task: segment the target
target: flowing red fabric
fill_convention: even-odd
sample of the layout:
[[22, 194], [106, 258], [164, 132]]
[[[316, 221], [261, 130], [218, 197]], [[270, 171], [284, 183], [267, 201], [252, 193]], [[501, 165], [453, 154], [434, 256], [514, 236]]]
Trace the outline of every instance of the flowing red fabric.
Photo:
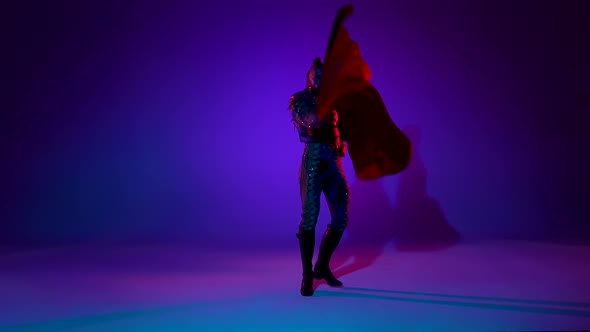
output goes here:
[[324, 60], [324, 65], [322, 81], [318, 97], [318, 112], [321, 117], [335, 109], [338, 113], [339, 123], [343, 140], [347, 142], [348, 152], [351, 158], [357, 178], [364, 180], [376, 179], [389, 175], [397, 174], [407, 167], [411, 158], [411, 144], [408, 138], [396, 125], [392, 120], [377, 89], [369, 81], [371, 74], [370, 69], [362, 57], [357, 43], [350, 39], [348, 32], [343, 25], [339, 24], [335, 38]]

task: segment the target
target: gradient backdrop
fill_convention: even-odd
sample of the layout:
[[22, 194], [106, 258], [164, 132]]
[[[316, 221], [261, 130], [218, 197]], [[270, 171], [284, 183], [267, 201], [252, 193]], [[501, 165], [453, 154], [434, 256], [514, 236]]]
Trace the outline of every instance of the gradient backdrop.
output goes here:
[[[3, 24], [2, 152], [0, 244], [43, 245], [98, 241], [187, 242], [203, 246], [294, 246], [300, 210], [297, 175], [303, 147], [293, 129], [287, 109], [289, 95], [305, 86], [305, 73], [314, 57], [323, 55], [334, 14], [345, 1], [122, 1], [53, 1], [5, 5]], [[395, 121], [413, 139], [417, 155], [407, 172], [375, 182], [357, 182], [349, 158], [344, 164], [353, 192], [349, 234], [363, 240], [403, 243], [511, 238], [550, 241], [590, 241], [588, 202], [588, 165], [584, 160], [589, 147], [582, 111], [588, 111], [588, 35], [583, 35], [584, 1], [350, 1], [357, 9], [346, 25], [374, 73], [372, 77]], [[324, 202], [318, 226], [322, 230], [330, 217]]]

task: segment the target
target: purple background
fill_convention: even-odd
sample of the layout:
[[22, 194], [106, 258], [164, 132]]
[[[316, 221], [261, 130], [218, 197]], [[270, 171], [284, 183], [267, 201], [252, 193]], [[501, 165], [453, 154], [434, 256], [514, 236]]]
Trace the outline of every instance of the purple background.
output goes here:
[[[3, 130], [1, 177], [0, 244], [49, 244], [88, 241], [187, 241], [200, 245], [247, 245], [260, 247], [294, 245], [300, 210], [297, 176], [302, 150], [287, 110], [288, 97], [305, 86], [305, 73], [315, 56], [322, 56], [335, 12], [345, 1], [278, 1], [234, 3], [226, 0], [197, 3], [193, 1], [68, 1], [27, 4], [5, 11], [4, 75]], [[582, 31], [583, 1], [381, 1], [351, 1], [357, 10], [347, 23], [350, 34], [358, 43], [393, 119], [414, 140], [417, 156], [407, 172], [375, 182], [357, 182], [349, 158], [344, 163], [354, 195], [348, 236], [370, 241], [395, 243], [442, 240], [517, 239], [553, 241], [590, 239], [586, 153], [590, 149], [581, 112], [589, 109], [582, 97], [588, 90], [587, 36]], [[330, 218], [324, 202], [318, 226], [321, 230]]]

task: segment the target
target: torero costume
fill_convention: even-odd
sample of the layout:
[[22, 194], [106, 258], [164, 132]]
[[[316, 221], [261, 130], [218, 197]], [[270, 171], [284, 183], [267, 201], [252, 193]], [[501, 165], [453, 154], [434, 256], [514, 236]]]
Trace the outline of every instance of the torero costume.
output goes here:
[[[349, 188], [340, 158], [344, 156], [345, 146], [341, 140], [337, 114], [334, 110], [328, 117], [319, 118], [316, 99], [319, 89], [323, 65], [320, 58], [316, 58], [308, 72], [306, 89], [296, 93], [291, 97], [289, 107], [291, 111], [294, 124], [299, 134], [300, 140], [305, 143], [299, 175], [300, 189], [302, 205], [302, 216], [297, 235], [300, 243], [300, 249], [303, 266], [303, 279], [301, 287], [301, 295], [308, 296], [313, 294], [313, 278], [320, 279], [325, 279], [330, 286], [342, 286], [341, 282], [334, 277], [329, 267], [330, 258], [340, 241], [348, 220]], [[325, 232], [321, 243], [317, 261], [312, 272], [312, 261], [315, 243], [315, 229], [319, 215], [320, 201], [320, 196], [323, 191], [329, 206], [332, 219]]]
[[[348, 210], [350, 198], [350, 190], [341, 161], [348, 149], [357, 178], [361, 180], [370, 180], [399, 173], [408, 166], [411, 154], [411, 143], [393, 122], [377, 90], [369, 83], [370, 73], [368, 66], [361, 57], [358, 45], [350, 39], [342, 23], [353, 12], [350, 5], [339, 10], [333, 25], [323, 64], [319, 57], [314, 59], [311, 67], [307, 73], [306, 89], [291, 95], [289, 109], [300, 139], [305, 144], [299, 175], [302, 211], [298, 235], [303, 273], [300, 292], [304, 297], [313, 295], [313, 279], [324, 279], [330, 286], [339, 287], [343, 284], [333, 274], [329, 266], [330, 260], [340, 241], [348, 222]], [[315, 243], [315, 229], [319, 214], [320, 196], [323, 192], [330, 208], [331, 220], [322, 238], [316, 263], [312, 265]]]

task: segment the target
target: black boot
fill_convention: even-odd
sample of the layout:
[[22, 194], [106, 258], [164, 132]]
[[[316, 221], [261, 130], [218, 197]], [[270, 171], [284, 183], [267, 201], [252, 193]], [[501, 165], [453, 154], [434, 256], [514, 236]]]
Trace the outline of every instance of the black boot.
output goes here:
[[343, 235], [343, 231], [337, 230], [329, 226], [324, 234], [320, 247], [317, 261], [314, 268], [314, 278], [319, 280], [323, 279], [326, 280], [327, 284], [334, 287], [341, 287], [343, 283], [336, 279], [329, 267], [330, 260]]
[[305, 230], [300, 227], [299, 229], [299, 233], [296, 234], [299, 240], [300, 251], [303, 271], [303, 277], [300, 290], [301, 295], [306, 296], [310, 296], [314, 294], [313, 285], [313, 276], [312, 263], [315, 244], [315, 229], [309, 230]]

